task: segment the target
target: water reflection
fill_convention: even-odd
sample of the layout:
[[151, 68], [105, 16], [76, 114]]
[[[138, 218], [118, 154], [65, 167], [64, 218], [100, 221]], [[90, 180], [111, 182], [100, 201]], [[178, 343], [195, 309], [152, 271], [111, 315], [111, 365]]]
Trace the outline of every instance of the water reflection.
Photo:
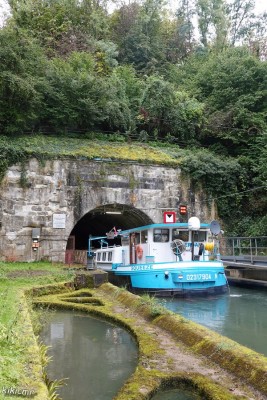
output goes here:
[[186, 318], [203, 325], [248, 347], [267, 356], [267, 317], [266, 313], [267, 305], [267, 291], [265, 290], [231, 287], [229, 294], [221, 295], [210, 297], [201, 297], [166, 299], [163, 300], [165, 306], [169, 309], [177, 313], [182, 315]]
[[199, 395], [192, 393], [192, 391], [180, 389], [174, 389], [166, 391], [157, 393], [152, 399], [153, 400], [200, 400], [200, 399]]
[[229, 305], [229, 297], [225, 295], [220, 296], [206, 297], [195, 297], [182, 298], [164, 299], [164, 303], [166, 300], [166, 307], [171, 310], [182, 315], [186, 318], [209, 327], [212, 325], [213, 329], [220, 331], [223, 327], [225, 320], [225, 315], [227, 314]]
[[118, 327], [84, 314], [78, 314], [70, 311], [64, 312], [58, 311], [51, 315], [47, 324], [42, 331], [41, 338], [46, 345], [51, 346], [49, 353], [54, 359], [48, 366], [48, 374], [51, 379], [55, 379], [68, 378], [67, 385], [59, 389], [60, 396], [65, 400], [72, 400], [76, 398], [81, 400], [85, 399], [110, 400], [118, 391], [124, 383], [127, 378], [132, 374], [137, 364], [137, 347], [131, 336], [124, 330]]

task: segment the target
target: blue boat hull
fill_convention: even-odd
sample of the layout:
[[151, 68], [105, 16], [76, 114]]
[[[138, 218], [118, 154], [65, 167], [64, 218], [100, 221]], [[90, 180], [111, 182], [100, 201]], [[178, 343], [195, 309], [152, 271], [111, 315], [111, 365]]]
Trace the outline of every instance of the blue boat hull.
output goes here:
[[148, 292], [160, 296], [171, 296], [191, 294], [225, 293], [228, 289], [228, 285], [223, 266], [220, 262], [217, 267], [215, 264], [213, 267], [209, 266], [204, 262], [200, 268], [201, 263], [197, 263], [198, 265], [194, 267], [181, 268], [181, 264], [178, 268], [163, 268], [162, 264], [160, 268], [155, 264], [149, 269], [125, 270], [113, 271], [119, 277], [124, 277], [128, 276], [130, 278], [131, 288], [136, 291]]
[[158, 297], [185, 297], [190, 296], [188, 297], [199, 296], [205, 296], [219, 294], [227, 293], [229, 290], [229, 286], [226, 284], [227, 285], [209, 287], [207, 288], [202, 288], [198, 289], [192, 288], [185, 287], [187, 288], [181, 288], [177, 289], [177, 288], [169, 290], [165, 289], [146, 289], [134, 288], [130, 286], [128, 289], [132, 292], [136, 294], [148, 293], [149, 294]]

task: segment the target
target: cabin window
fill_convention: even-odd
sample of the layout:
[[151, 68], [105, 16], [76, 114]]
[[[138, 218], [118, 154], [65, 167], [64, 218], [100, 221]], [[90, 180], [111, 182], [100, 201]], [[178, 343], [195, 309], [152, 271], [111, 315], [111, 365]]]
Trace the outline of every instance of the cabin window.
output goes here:
[[206, 236], [207, 232], [205, 231], [194, 231], [194, 241], [197, 242], [205, 242], [206, 240]]
[[103, 252], [102, 255], [102, 261], [106, 261], [106, 252]]
[[97, 261], [100, 261], [101, 259], [101, 253], [97, 253]]
[[112, 261], [112, 252], [108, 252], [108, 261]]
[[136, 244], [140, 244], [141, 242], [140, 240], [141, 236], [140, 232], [136, 232], [132, 234], [133, 240], [134, 238], [134, 243]]
[[147, 243], [148, 233], [148, 231], [146, 230], [142, 231], [141, 232], [141, 242], [142, 244]]
[[129, 245], [130, 242], [129, 237], [130, 236], [122, 236], [121, 239], [121, 245], [124, 246]]
[[179, 239], [185, 241], [183, 242], [188, 242], [189, 240], [189, 231], [185, 231], [177, 229], [173, 229], [172, 232], [172, 240]]
[[168, 242], [169, 240], [169, 229], [154, 229], [154, 233], [153, 238], [154, 242]]

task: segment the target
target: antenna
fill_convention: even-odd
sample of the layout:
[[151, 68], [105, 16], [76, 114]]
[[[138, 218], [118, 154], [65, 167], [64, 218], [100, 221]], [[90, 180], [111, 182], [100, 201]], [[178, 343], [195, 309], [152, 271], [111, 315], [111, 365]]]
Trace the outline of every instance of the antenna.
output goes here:
[[193, 230], [199, 230], [200, 228], [200, 222], [199, 218], [195, 217], [190, 217], [192, 218], [189, 218], [188, 222], [188, 226], [189, 230], [195, 231]]
[[221, 231], [220, 225], [218, 221], [214, 220], [212, 222], [211, 220], [210, 226], [210, 230], [213, 235], [217, 236]]

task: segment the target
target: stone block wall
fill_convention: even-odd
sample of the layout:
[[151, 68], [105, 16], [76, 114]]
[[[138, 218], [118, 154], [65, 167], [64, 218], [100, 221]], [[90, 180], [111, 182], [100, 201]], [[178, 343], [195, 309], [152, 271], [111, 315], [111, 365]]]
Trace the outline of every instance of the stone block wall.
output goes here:
[[[37, 159], [33, 158], [24, 167], [24, 172], [18, 163], [9, 168], [4, 179], [1, 184], [0, 199], [0, 261], [22, 261], [47, 260], [64, 262], [67, 240], [73, 228], [82, 217], [94, 209], [107, 204], [124, 204], [142, 212], [153, 222], [162, 222], [162, 212], [169, 210], [177, 210], [178, 204], [183, 202], [188, 204], [189, 212], [203, 220], [207, 221], [215, 217], [215, 209], [208, 209], [203, 200], [204, 193], [194, 191], [189, 180], [183, 182], [179, 169], [158, 165], [144, 165], [132, 163], [128, 163], [64, 159], [47, 161], [41, 164]], [[33, 239], [32, 235], [34, 228], [41, 229], [36, 250], [33, 246]], [[21, 177], [24, 173], [23, 183]]]

